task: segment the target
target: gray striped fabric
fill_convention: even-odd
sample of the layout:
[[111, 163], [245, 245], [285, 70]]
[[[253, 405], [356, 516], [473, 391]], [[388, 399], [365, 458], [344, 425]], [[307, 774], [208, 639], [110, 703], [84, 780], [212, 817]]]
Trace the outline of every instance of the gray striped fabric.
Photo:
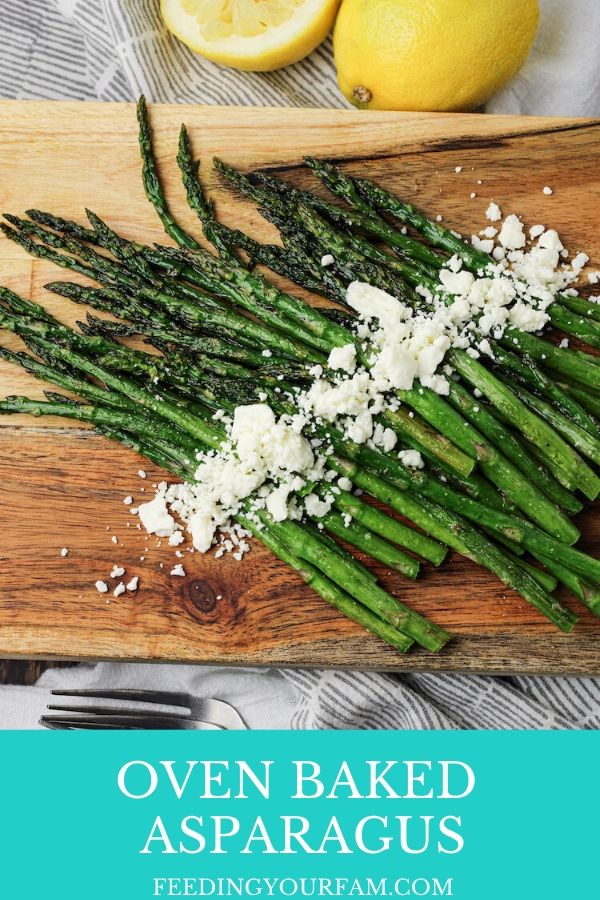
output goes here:
[[[157, 0], [0, 0], [0, 97], [132, 100], [142, 91], [153, 101], [329, 107], [346, 105], [337, 91], [329, 41], [304, 62], [280, 72], [260, 74], [231, 72], [199, 58], [165, 33], [158, 14]], [[299, 701], [289, 705], [292, 728], [598, 728], [600, 724], [600, 681], [591, 679], [502, 678], [415, 674], [395, 676], [385, 674], [289, 670], [281, 673], [294, 687]], [[548, 112], [571, 114], [600, 114], [598, 47], [600, 8], [595, 0], [574, 0], [569, 5], [569, 23], [560, 15], [563, 0], [545, 0], [541, 32], [528, 67], [489, 105], [495, 111]], [[129, 676], [145, 684], [147, 667], [131, 666]], [[236, 676], [244, 685], [244, 670], [226, 674], [234, 700]], [[277, 676], [268, 689], [285, 704], [285, 691], [276, 688]], [[72, 677], [55, 672], [47, 674], [53, 680]], [[554, 58], [559, 29], [562, 52]]]

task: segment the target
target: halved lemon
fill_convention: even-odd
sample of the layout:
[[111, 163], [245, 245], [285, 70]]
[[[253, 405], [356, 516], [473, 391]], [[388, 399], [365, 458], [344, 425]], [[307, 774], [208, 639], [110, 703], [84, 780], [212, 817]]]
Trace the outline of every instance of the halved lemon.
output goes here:
[[239, 69], [254, 71], [269, 71], [298, 62], [323, 41], [333, 24], [340, 0], [161, 0], [161, 12], [168, 29], [194, 51], [215, 62]]

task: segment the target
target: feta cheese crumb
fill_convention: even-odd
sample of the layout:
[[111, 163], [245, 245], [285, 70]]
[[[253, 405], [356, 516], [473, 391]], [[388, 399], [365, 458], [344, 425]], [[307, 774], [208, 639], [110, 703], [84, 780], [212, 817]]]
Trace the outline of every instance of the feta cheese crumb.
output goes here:
[[488, 220], [493, 222], [498, 221], [502, 218], [501, 210], [498, 204], [494, 202], [491, 202], [488, 207], [485, 215]]
[[334, 256], [331, 254], [326, 254], [322, 256], [321, 261], [321, 265], [322, 267], [326, 267], [332, 265], [335, 261]]
[[516, 250], [525, 247], [526, 239], [523, 230], [523, 224], [516, 215], [512, 214], [505, 218], [498, 239], [501, 245], [507, 250]]
[[111, 538], [111, 542], [114, 544], [116, 544], [118, 543], [118, 539], [116, 535], [113, 535]]
[[139, 576], [134, 576], [126, 585], [127, 591], [133, 592], [137, 590], [139, 581]]
[[404, 465], [410, 468], [414, 468], [419, 469], [424, 468], [424, 463], [420, 452], [413, 449], [409, 449], [407, 450], [403, 450], [399, 452], [398, 457], [403, 464]]
[[331, 369], [335, 369], [342, 370], [350, 374], [354, 372], [356, 368], [356, 348], [354, 344], [350, 343], [344, 346], [332, 348], [328, 358], [328, 364]]
[[147, 478], [147, 474], [145, 470], [141, 469], [139, 469], [138, 472], [138, 476], [143, 479], [145, 479]]
[[185, 577], [185, 571], [182, 564], [178, 562], [173, 568], [170, 572], [171, 577], [172, 576]]
[[307, 514], [319, 518], [323, 517], [331, 508], [333, 502], [319, 498], [316, 494], [312, 493], [304, 498], [304, 503]]
[[455, 173], [460, 174], [463, 170], [463, 166], [456, 166], [455, 169]]
[[558, 346], [563, 349], [567, 349], [569, 346], [569, 338], [565, 338], [560, 341]]
[[130, 494], [123, 499], [123, 503], [128, 506], [130, 506], [133, 502], [133, 498]]
[[69, 552], [68, 548], [64, 547], [60, 550], [60, 553], [61, 557], [65, 558], [68, 554]]
[[113, 593], [115, 597], [118, 597], [124, 593], [126, 589], [124, 584], [125, 583], [121, 582], [115, 588]]
[[589, 256], [587, 254], [580, 252], [572, 259], [571, 263], [571, 267], [573, 271], [578, 276], [582, 270], [589, 260]]
[[159, 494], [151, 501], [140, 505], [138, 509], [138, 513], [141, 523], [148, 533], [155, 534], [160, 537], [170, 536], [175, 528], [175, 521], [168, 511], [164, 497]]
[[98, 592], [101, 593], [107, 593], [109, 589], [107, 583], [101, 580], [99, 580], [95, 582], [95, 586]]
[[553, 194], [553, 189], [548, 186], [544, 186], [543, 190], [543, 194], [548, 196]]
[[110, 575], [111, 578], [115, 578], [120, 577], [125, 573], [125, 571], [124, 567], [119, 566], [115, 565], [112, 569]]
[[261, 354], [263, 357], [268, 358], [272, 357], [272, 352], [271, 350], [267, 348], [268, 349], [264, 349]]

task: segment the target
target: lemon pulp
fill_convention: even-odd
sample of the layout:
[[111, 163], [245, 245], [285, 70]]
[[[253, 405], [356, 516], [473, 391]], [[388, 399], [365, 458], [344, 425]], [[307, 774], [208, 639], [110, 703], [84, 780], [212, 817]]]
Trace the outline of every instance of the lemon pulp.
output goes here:
[[296, 62], [308, 54], [325, 38], [333, 23], [340, 0], [162, 0], [161, 7], [163, 18], [169, 30], [193, 50], [212, 60], [235, 68], [258, 71], [268, 71]]

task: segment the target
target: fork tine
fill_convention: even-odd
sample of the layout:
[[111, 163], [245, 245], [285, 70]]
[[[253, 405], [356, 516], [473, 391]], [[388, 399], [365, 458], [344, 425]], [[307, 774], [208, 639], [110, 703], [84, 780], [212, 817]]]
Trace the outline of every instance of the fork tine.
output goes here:
[[[89, 705], [77, 706], [48, 704], [46, 710], [80, 714], [78, 713], [112, 716], [154, 716], [158, 714], [151, 710], [145, 709], [123, 708], [103, 706]], [[160, 711], [159, 715], [164, 718], [187, 718], [179, 712], [164, 712]]]
[[56, 696], [84, 697], [102, 699], [126, 700], [183, 707], [189, 709], [188, 695], [184, 693], [131, 689], [53, 689], [50, 693]]
[[135, 716], [78, 715], [74, 716], [43, 716], [40, 720], [41, 724], [57, 725], [68, 728], [87, 728], [110, 727], [128, 730], [222, 730], [219, 726], [205, 722], [199, 722], [182, 717], [144, 716]]
[[53, 730], [120, 730], [115, 724], [102, 724], [86, 725], [88, 724], [75, 725], [72, 720], [61, 720], [43, 716], [39, 719], [38, 724], [48, 729]]

